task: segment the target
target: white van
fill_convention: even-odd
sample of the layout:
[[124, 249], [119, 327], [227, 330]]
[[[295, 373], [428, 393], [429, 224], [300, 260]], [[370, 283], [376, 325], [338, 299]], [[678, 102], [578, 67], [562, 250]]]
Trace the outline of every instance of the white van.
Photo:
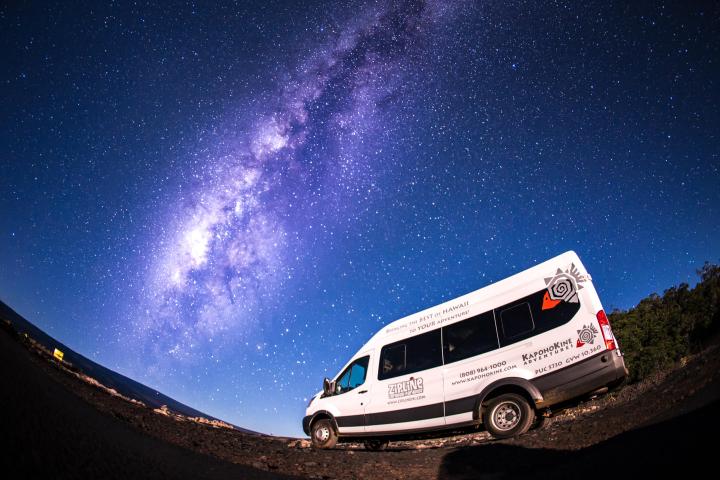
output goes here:
[[627, 374], [622, 356], [590, 277], [575, 252], [570, 251], [497, 283], [393, 322], [374, 335], [350, 360], [332, 381], [325, 379], [323, 389], [310, 400], [302, 426], [316, 447], [331, 448], [339, 440], [364, 439], [369, 449], [383, 449], [388, 440], [410, 434], [481, 425], [497, 438], [505, 438], [525, 433], [535, 421], [535, 415], [554, 405], [622, 381]]

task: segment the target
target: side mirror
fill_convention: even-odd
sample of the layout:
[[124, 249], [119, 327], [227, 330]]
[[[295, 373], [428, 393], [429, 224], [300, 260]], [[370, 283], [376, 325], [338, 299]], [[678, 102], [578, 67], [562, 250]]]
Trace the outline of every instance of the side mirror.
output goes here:
[[331, 383], [329, 379], [328, 378], [324, 378], [323, 383], [323, 396], [328, 396], [332, 394]]

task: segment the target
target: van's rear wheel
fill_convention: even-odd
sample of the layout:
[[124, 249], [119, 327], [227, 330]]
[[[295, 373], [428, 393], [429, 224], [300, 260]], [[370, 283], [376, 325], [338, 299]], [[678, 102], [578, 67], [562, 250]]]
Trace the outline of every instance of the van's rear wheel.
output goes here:
[[373, 439], [375, 440], [366, 440], [364, 443], [366, 449], [372, 451], [380, 451], [385, 450], [389, 442], [381, 440]]
[[483, 422], [487, 431], [497, 438], [508, 438], [523, 434], [530, 428], [535, 418], [535, 412], [524, 397], [511, 393], [506, 393], [493, 398], [489, 401], [484, 409], [483, 418]]
[[336, 445], [338, 438], [337, 434], [336, 434], [331, 421], [327, 419], [321, 419], [313, 423], [311, 430], [311, 439], [312, 443], [315, 448], [327, 449], [332, 448]]

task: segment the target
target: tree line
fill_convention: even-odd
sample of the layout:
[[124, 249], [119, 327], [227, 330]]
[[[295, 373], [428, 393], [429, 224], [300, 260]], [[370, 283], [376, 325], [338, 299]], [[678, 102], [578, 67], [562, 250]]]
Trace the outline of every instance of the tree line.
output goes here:
[[638, 381], [659, 370], [669, 367], [683, 357], [701, 350], [716, 338], [720, 324], [720, 266], [707, 263], [696, 272], [701, 279], [693, 289], [684, 283], [666, 290], [663, 295], [653, 294], [641, 301], [636, 307], [626, 310], [615, 310], [609, 315], [614, 334], [618, 339], [625, 358], [626, 365], [630, 371], [630, 382]]

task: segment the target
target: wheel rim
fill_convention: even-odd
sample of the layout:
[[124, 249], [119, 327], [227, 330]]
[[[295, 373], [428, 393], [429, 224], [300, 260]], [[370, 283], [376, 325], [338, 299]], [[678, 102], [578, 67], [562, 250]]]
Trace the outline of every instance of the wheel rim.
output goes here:
[[316, 439], [317, 440], [322, 443], [325, 443], [330, 437], [330, 431], [328, 427], [326, 426], [322, 426], [320, 427], [315, 429], [314, 435]]
[[522, 411], [520, 407], [516, 402], [510, 401], [506, 401], [497, 405], [492, 412], [492, 418], [494, 426], [499, 430], [506, 431], [510, 430], [516, 427], [520, 422], [522, 414]]

